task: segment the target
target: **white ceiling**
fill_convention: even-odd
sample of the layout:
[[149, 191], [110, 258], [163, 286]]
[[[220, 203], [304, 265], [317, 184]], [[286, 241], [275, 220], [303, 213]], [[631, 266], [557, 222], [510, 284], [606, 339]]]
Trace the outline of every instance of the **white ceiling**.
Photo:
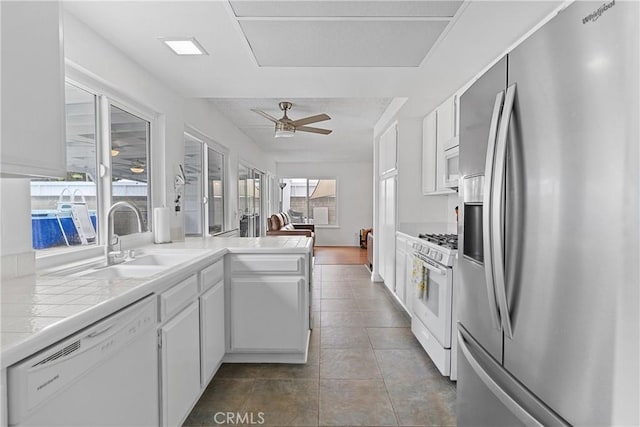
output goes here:
[[363, 159], [370, 159], [372, 146], [372, 128], [392, 100], [388, 98], [287, 98], [293, 105], [287, 116], [293, 120], [326, 112], [332, 119], [308, 126], [330, 129], [334, 131], [329, 135], [321, 135], [297, 131], [293, 138], [274, 138], [274, 124], [250, 109], [258, 109], [277, 118], [283, 117], [277, 103], [283, 99], [273, 98], [261, 98], [231, 99], [217, 98], [210, 100], [226, 117], [268, 153], [278, 152], [278, 161], [294, 161], [298, 160], [315, 161]]
[[[371, 159], [373, 127], [393, 98], [408, 97], [417, 105], [416, 111], [450, 94], [488, 62], [487, 56], [496, 51], [494, 38], [508, 40], [520, 35], [552, 9], [558, 2], [523, 1], [489, 2], [370, 0], [239, 1], [235, 0], [170, 1], [64, 1], [67, 10], [163, 82], [185, 97], [209, 98], [226, 116], [259, 145], [276, 155], [278, 161], [346, 160]], [[295, 103], [290, 115], [294, 119], [323, 112], [333, 117], [319, 126], [334, 130], [327, 136], [297, 133], [291, 140], [273, 139], [272, 124], [249, 110], [255, 107], [277, 117], [282, 117], [276, 103], [287, 100]], [[195, 37], [210, 55], [201, 57], [178, 57], [158, 40], [170, 36]]]

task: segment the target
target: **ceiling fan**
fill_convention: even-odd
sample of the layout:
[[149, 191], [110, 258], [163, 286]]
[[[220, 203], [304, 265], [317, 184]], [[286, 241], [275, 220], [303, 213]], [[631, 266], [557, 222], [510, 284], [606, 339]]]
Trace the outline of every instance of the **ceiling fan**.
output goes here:
[[252, 109], [255, 112], [275, 123], [275, 137], [292, 137], [298, 131], [314, 133], [326, 135], [330, 134], [332, 130], [318, 128], [306, 126], [306, 125], [332, 119], [328, 115], [324, 113], [296, 120], [291, 120], [287, 115], [287, 111], [292, 108], [292, 102], [279, 102], [279, 107], [284, 113], [282, 118], [278, 119], [260, 110]]

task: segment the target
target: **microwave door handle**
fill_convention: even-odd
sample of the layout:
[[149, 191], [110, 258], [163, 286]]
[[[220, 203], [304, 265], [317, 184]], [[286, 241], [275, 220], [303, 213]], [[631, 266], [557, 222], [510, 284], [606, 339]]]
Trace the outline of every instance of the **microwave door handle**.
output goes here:
[[506, 292], [504, 241], [505, 189], [506, 170], [507, 140], [510, 122], [516, 90], [516, 84], [507, 87], [502, 115], [498, 131], [492, 193], [492, 219], [491, 223], [494, 264], [494, 276], [496, 287], [496, 292], [501, 314], [503, 332], [510, 338], [513, 338], [512, 328]]
[[497, 131], [499, 123], [499, 118], [504, 97], [504, 91], [500, 91], [496, 96], [490, 125], [485, 168], [485, 173], [483, 197], [483, 232], [484, 264], [485, 278], [490, 312], [494, 328], [499, 330], [501, 322], [497, 306], [494, 280], [491, 238], [492, 207], [491, 202], [493, 175], [494, 177], [494, 167]]

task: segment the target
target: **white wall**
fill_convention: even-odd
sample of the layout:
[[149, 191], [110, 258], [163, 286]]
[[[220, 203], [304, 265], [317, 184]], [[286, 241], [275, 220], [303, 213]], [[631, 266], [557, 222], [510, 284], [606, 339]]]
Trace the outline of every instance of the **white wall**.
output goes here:
[[283, 163], [277, 162], [277, 173], [278, 178], [298, 178], [302, 177], [315, 178], [337, 178], [337, 202], [338, 228], [316, 227], [316, 245], [323, 246], [357, 246], [359, 242], [359, 229], [372, 227], [373, 220], [372, 216], [373, 210], [373, 164], [369, 162], [348, 162], [315, 163], [311, 162], [297, 163]]
[[30, 189], [29, 179], [0, 178], [0, 204], [1, 208], [0, 215], [1, 238], [0, 251], [2, 262], [1, 276], [3, 279], [30, 274], [34, 269], [34, 254], [31, 242], [31, 210], [29, 193]]
[[[154, 140], [152, 135], [152, 155], [154, 159], [153, 179], [162, 185], [154, 185], [154, 206], [172, 206], [175, 197], [174, 186], [174, 178], [184, 157], [184, 135], [185, 125], [192, 127], [202, 134], [229, 149], [229, 172], [227, 190], [226, 220], [228, 229], [237, 227], [237, 174], [238, 160], [266, 172], [274, 172], [275, 163], [271, 156], [267, 155], [243, 133], [234, 126], [210, 103], [201, 99], [184, 99], [165, 85], [70, 14], [65, 14], [65, 56], [78, 68], [95, 75], [96, 79], [120, 93], [125, 94], [129, 101], [158, 113], [159, 132]], [[182, 239], [184, 235], [184, 221], [182, 213], [172, 213], [172, 240]]]
[[[154, 206], [171, 206], [175, 198], [174, 187], [174, 178], [179, 169], [178, 164], [183, 162], [184, 148], [183, 138], [184, 124], [182, 109], [183, 101], [181, 96], [173, 91], [136, 63], [69, 13], [64, 14], [64, 47], [67, 64], [67, 76], [89, 86], [100, 86], [111, 93], [113, 98], [134, 108], [138, 107], [156, 114], [156, 128], [151, 137], [152, 175], [152, 201]], [[171, 222], [172, 238], [177, 239], [184, 235], [182, 214], [173, 212]]]
[[[227, 229], [238, 228], [238, 163], [241, 162], [267, 173], [275, 174], [276, 166], [275, 161], [272, 156], [266, 154], [251, 140], [224, 117], [218, 109], [211, 103], [202, 99], [187, 99], [184, 104], [184, 115], [186, 124], [221, 145], [229, 149], [229, 158], [227, 162], [229, 169], [228, 180], [226, 188], [227, 194], [227, 212], [226, 221]], [[268, 189], [265, 189], [265, 196], [268, 196]]]
[[[152, 173], [152, 201], [154, 206], [172, 206], [175, 198], [174, 178], [184, 157], [184, 138], [185, 122], [191, 125], [209, 137], [229, 148], [231, 172], [229, 190], [228, 217], [230, 222], [237, 207], [237, 169], [238, 158], [265, 172], [274, 172], [276, 163], [208, 103], [200, 100], [185, 100], [181, 95], [173, 91], [143, 68], [70, 14], [66, 13], [64, 17], [64, 42], [67, 76], [76, 82], [109, 95], [113, 100], [153, 116], [155, 125], [151, 139]], [[32, 273], [34, 268], [34, 255], [31, 244], [30, 200], [29, 181], [24, 179], [0, 179], [1, 202], [0, 215], [2, 222], [2, 235], [0, 239], [2, 254], [2, 277], [10, 277]], [[184, 238], [183, 214], [173, 212], [171, 224], [171, 236], [175, 241]]]

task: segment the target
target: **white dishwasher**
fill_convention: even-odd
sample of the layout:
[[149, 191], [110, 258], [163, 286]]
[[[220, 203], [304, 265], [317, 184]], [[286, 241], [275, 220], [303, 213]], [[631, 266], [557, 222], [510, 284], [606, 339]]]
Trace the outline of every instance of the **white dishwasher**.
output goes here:
[[8, 385], [9, 426], [159, 426], [159, 413], [156, 314], [156, 299], [150, 296], [90, 326], [78, 333], [8, 368]]

